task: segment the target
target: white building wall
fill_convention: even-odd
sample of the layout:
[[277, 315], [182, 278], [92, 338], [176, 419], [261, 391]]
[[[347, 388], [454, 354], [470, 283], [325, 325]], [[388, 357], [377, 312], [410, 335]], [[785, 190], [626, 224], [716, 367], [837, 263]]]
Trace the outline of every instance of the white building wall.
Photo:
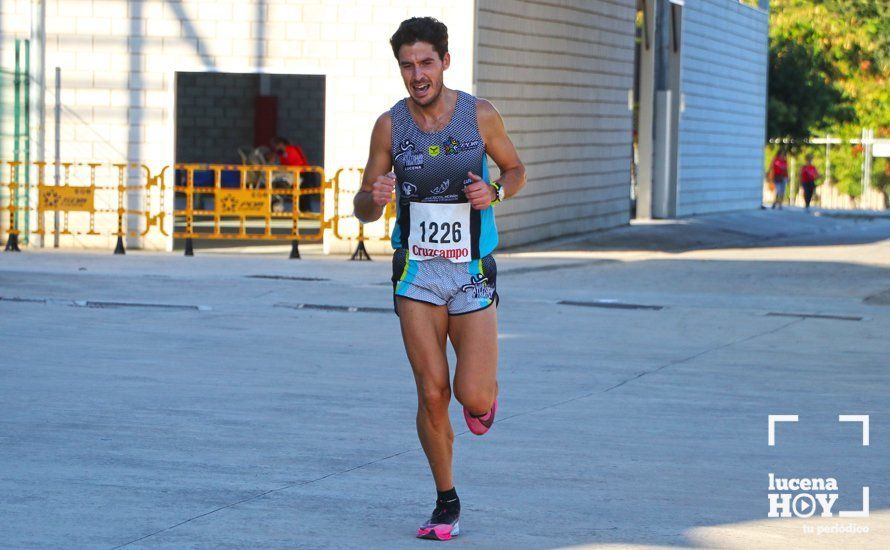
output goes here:
[[[46, 0], [48, 117], [53, 109], [54, 66], [62, 68], [62, 160], [109, 162], [132, 161], [159, 168], [174, 162], [174, 75], [176, 71], [255, 72], [326, 75], [327, 95], [325, 102], [325, 168], [332, 173], [338, 168], [365, 165], [371, 129], [376, 118], [405, 93], [388, 40], [402, 20], [412, 16], [433, 15], [449, 25], [452, 64], [447, 76], [448, 85], [467, 90], [472, 89], [474, 1], [392, 0], [386, 2], [362, 0]], [[28, 37], [30, 27], [30, 0], [0, 0], [0, 56], [9, 67], [13, 40]], [[158, 237], [139, 244], [160, 248], [170, 247], [170, 240]], [[79, 239], [71, 245], [108, 247], [106, 241]], [[48, 118], [47, 157], [53, 158], [51, 118]], [[280, 98], [279, 109], [286, 108], [287, 98]], [[0, 151], [5, 159], [9, 151]]]
[[681, 84], [684, 109], [680, 116], [679, 139], [678, 216], [758, 207], [760, 203], [765, 132], [768, 50], [768, 12], [731, 0], [696, 0], [686, 2], [683, 12], [681, 51]]
[[635, 1], [631, 0], [568, 0], [560, 2], [527, 0], [477, 0], [477, 32], [476, 93], [497, 107], [528, 171], [528, 184], [521, 194], [498, 207], [496, 212], [502, 245], [510, 246], [627, 223], [629, 217], [632, 114], [628, 107], [628, 92], [633, 86]]

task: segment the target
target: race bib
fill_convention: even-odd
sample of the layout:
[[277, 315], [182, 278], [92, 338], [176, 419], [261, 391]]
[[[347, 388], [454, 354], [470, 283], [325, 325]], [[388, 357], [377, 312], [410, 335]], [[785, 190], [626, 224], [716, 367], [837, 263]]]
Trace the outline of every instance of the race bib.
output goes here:
[[471, 261], [470, 210], [470, 203], [458, 203], [450, 204], [410, 202], [410, 221], [409, 246], [410, 258], [414, 260], [424, 260], [437, 257], [444, 258], [456, 263]]

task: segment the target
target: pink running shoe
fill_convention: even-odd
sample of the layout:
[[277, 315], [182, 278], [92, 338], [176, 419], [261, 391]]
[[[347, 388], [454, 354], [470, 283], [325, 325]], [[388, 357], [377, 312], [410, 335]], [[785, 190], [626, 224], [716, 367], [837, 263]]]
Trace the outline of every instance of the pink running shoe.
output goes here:
[[449, 540], [459, 535], [460, 530], [459, 525], [459, 510], [454, 511], [450, 511], [442, 504], [437, 502], [437, 506], [429, 520], [417, 530], [417, 538], [445, 541]]
[[497, 409], [497, 399], [495, 399], [489, 412], [482, 416], [478, 417], [471, 415], [466, 407], [462, 408], [466, 422], [471, 432], [476, 435], [483, 435], [489, 430], [494, 422], [495, 416]]

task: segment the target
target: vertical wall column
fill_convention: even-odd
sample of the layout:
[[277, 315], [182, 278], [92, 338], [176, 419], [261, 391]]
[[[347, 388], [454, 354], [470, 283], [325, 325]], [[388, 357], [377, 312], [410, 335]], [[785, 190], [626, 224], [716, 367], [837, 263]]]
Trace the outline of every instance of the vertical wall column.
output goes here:
[[640, 219], [649, 219], [652, 215], [652, 195], [654, 122], [653, 118], [655, 105], [654, 92], [655, 80], [656, 10], [657, 0], [638, 0], [638, 7], [643, 13], [643, 25], [638, 72], [639, 84], [638, 143], [638, 161], [635, 218]]
[[655, 99], [655, 133], [654, 146], [655, 158], [652, 179], [652, 218], [672, 218], [677, 216], [678, 150], [679, 136], [679, 121], [681, 98], [680, 73], [681, 59], [680, 54], [682, 30], [682, 16], [683, 4], [682, 0], [659, 0], [658, 5], [655, 63], [656, 86]]
[[[32, 0], [31, 32], [30, 36], [33, 47], [31, 52], [34, 59], [32, 65], [34, 86], [31, 90], [32, 95], [31, 104], [35, 107], [37, 127], [34, 133], [35, 140], [34, 155], [35, 160], [46, 161], [45, 148], [45, 48], [46, 43], [45, 20], [45, 0]], [[40, 247], [44, 246], [44, 236], [40, 235]], [[30, 228], [26, 228], [29, 233]]]

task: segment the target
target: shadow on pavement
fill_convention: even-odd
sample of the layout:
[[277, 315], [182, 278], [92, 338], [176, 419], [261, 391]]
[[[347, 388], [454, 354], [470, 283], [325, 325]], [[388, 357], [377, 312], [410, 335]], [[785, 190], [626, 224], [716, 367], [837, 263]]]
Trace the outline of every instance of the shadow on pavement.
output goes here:
[[632, 221], [630, 225], [513, 249], [509, 252], [540, 251], [641, 251], [680, 253], [692, 250], [727, 248], [754, 248], [862, 244], [890, 239], [890, 216], [878, 214], [849, 215], [816, 211], [808, 213], [800, 209], [787, 208], [781, 211], [771, 210], [757, 210], [721, 213], [673, 220]]

